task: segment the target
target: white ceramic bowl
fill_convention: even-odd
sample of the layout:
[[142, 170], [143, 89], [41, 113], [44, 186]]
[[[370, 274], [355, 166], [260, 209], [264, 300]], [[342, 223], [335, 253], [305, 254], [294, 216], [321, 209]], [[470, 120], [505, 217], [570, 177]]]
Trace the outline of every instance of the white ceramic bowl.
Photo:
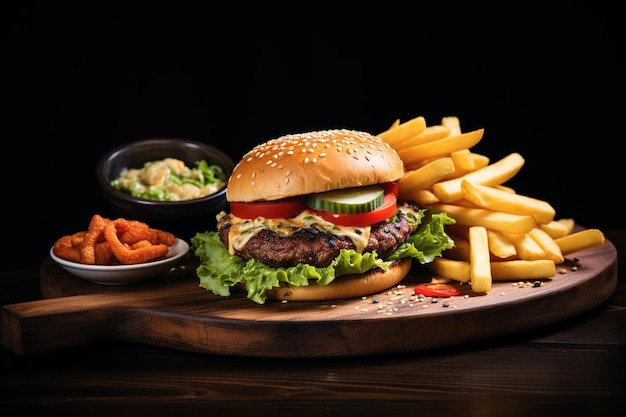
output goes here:
[[60, 258], [53, 253], [53, 248], [49, 249], [51, 258], [67, 271], [74, 275], [98, 284], [111, 285], [121, 285], [130, 284], [157, 276], [177, 264], [181, 259], [189, 250], [189, 244], [184, 240], [177, 238], [176, 243], [169, 248], [169, 252], [164, 259], [156, 261], [133, 265], [115, 265], [111, 266], [103, 265], [89, 265], [73, 262]]

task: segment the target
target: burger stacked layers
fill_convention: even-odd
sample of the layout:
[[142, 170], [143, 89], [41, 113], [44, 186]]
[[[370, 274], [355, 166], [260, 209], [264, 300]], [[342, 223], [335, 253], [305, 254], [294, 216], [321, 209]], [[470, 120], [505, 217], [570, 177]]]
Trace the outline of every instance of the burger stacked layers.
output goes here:
[[244, 289], [250, 299], [262, 305], [267, 299], [290, 300], [324, 300], [349, 298], [380, 292], [397, 284], [408, 274], [413, 258], [422, 264], [430, 262], [444, 250], [453, 247], [453, 241], [445, 234], [444, 226], [455, 222], [444, 214], [422, 209], [412, 204], [397, 201], [397, 181], [404, 173], [403, 163], [395, 151], [381, 139], [364, 132], [348, 130], [327, 130], [285, 136], [260, 144], [248, 152], [235, 167], [228, 182], [227, 193], [231, 212], [218, 215], [218, 230], [195, 234], [191, 246], [202, 263], [196, 271], [202, 287], [220, 296], [230, 296], [232, 286]]

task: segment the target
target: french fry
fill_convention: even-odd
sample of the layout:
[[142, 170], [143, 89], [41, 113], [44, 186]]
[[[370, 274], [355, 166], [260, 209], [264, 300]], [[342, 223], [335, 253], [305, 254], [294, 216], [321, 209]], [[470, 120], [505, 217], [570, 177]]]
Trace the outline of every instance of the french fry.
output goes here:
[[408, 165], [404, 164], [405, 172], [405, 173], [408, 172], [416, 170], [425, 166], [443, 157], [431, 157], [433, 158], [428, 158], [420, 161], [414, 164]]
[[475, 169], [476, 170], [484, 168], [488, 166], [490, 162], [490, 158], [485, 155], [480, 154], [473, 152], [471, 152], [471, 156], [474, 161]]
[[560, 221], [554, 220], [544, 224], [539, 224], [538, 227], [545, 231], [548, 235], [554, 239], [558, 238], [563, 237], [571, 233], [567, 225]]
[[603, 243], [605, 237], [599, 229], [589, 229], [574, 233], [575, 222], [572, 218], [555, 219], [555, 209], [546, 201], [518, 194], [516, 190], [504, 184], [521, 170], [525, 162], [520, 154], [512, 153], [493, 163], [487, 156], [475, 153], [470, 149], [482, 139], [483, 129], [463, 133], [457, 116], [442, 117], [440, 125], [427, 126], [423, 117], [417, 117], [401, 124], [399, 118], [387, 130], [379, 135], [397, 151], [404, 164], [405, 176], [398, 181], [400, 200], [417, 202], [420, 206], [447, 213], [457, 223], [446, 226], [446, 231], [456, 244], [425, 266], [436, 276], [432, 279], [443, 282], [451, 280], [471, 284], [473, 292], [484, 293], [491, 290], [493, 281], [541, 279], [552, 279], [556, 274], [556, 265], [565, 262], [565, 256]]
[[536, 226], [536, 221], [533, 216], [525, 215], [517, 215], [492, 211], [479, 208], [469, 208], [451, 204], [441, 203], [435, 203], [429, 207], [445, 213], [457, 221], [457, 223], [467, 226], [482, 226], [488, 229], [517, 234], [527, 233]]
[[391, 146], [395, 148], [395, 146], [411, 137], [415, 136], [422, 132], [426, 127], [426, 122], [424, 116], [419, 116], [398, 125], [399, 126], [392, 127], [385, 131], [380, 133], [377, 135]]
[[404, 174], [404, 176], [398, 181], [399, 195], [401, 199], [410, 196], [412, 191], [422, 189], [428, 189], [436, 182], [444, 178], [452, 172], [454, 171], [454, 161], [449, 157], [437, 159], [421, 168]]
[[518, 258], [522, 260], [537, 260], [546, 259], [546, 255], [542, 247], [527, 233], [515, 234], [505, 233], [505, 236], [512, 241], [515, 246]]
[[537, 226], [527, 234], [543, 249], [545, 255], [544, 259], [552, 260], [555, 264], [561, 264], [565, 260], [560, 248], [553, 238], [548, 235], [545, 231], [538, 227]]
[[398, 154], [406, 165], [411, 165], [428, 158], [440, 156], [447, 156], [451, 152], [466, 148], [470, 148], [477, 144], [481, 139], [485, 129], [479, 129], [455, 136], [451, 136], [435, 141], [399, 150]]
[[509, 260], [511, 261], [491, 262], [491, 272], [493, 281], [514, 280], [546, 279], [554, 277], [556, 270], [555, 263], [550, 260]]
[[447, 176], [448, 177], [441, 180], [444, 181], [450, 180], [456, 178], [462, 177], [472, 172], [460, 166], [455, 164], [455, 170]]
[[499, 190], [492, 187], [472, 183], [464, 179], [461, 183], [461, 187], [463, 194], [463, 198], [470, 201], [483, 208], [506, 213], [524, 215], [532, 215], [536, 217], [538, 223], [548, 223], [554, 219], [555, 213], [555, 209], [546, 201], [522, 195]]
[[469, 149], [462, 149], [460, 150], [451, 152], [450, 156], [454, 163], [454, 165], [458, 167], [469, 172], [474, 171], [476, 167], [475, 161]]
[[[486, 156], [478, 153], [470, 152], [470, 155], [473, 161], [474, 166], [473, 170], [477, 170], [485, 167], [489, 165], [490, 159]], [[433, 161], [442, 157], [442, 156], [435, 157], [421, 160], [414, 164], [408, 165], [405, 164], [405, 169], [410, 171], [417, 169]], [[449, 178], [456, 178], [467, 174], [472, 171], [464, 168], [460, 168], [455, 162], [455, 171], [449, 175]], [[450, 157], [451, 157], [453, 153], [450, 153]]]
[[576, 252], [598, 245], [603, 244], [605, 240], [604, 234], [598, 229], [586, 229], [581, 231], [573, 233], [555, 240], [563, 255], [567, 255]]
[[566, 228], [568, 234], [572, 233], [575, 225], [575, 223], [574, 219], [570, 218], [562, 218], [557, 220], [557, 222], [558, 222]]
[[450, 134], [451, 136], [458, 135], [462, 133], [460, 125], [460, 121], [458, 117], [454, 116], [449, 116], [445, 117], [442, 117], [441, 122], [442, 125], [448, 127], [450, 130]]
[[433, 125], [431, 126], [427, 126], [423, 131], [418, 134], [403, 141], [396, 145], [395, 148], [397, 151], [419, 145], [431, 142], [445, 138], [450, 135], [450, 128], [440, 125]]
[[471, 226], [469, 230], [470, 256], [470, 284], [473, 291], [479, 293], [487, 293], [491, 288], [492, 284], [492, 280], [487, 233], [485, 228], [481, 226]]
[[448, 284], [452, 281], [454, 281], [452, 279], [443, 277], [436, 276], [432, 276], [431, 279], [430, 283], [437, 284], [437, 283], [442, 284]]
[[478, 208], [482, 209], [482, 207], [480, 207], [475, 204], [474, 203], [464, 199], [459, 199], [454, 202], [454, 205], [460, 206], [468, 208]]
[[438, 203], [439, 201], [435, 195], [429, 190], [422, 189], [420, 190], [414, 190], [411, 194], [407, 196], [406, 200], [415, 202], [419, 205], [425, 207], [434, 204]]
[[463, 181], [490, 186], [502, 184], [514, 176], [521, 168], [525, 162], [522, 156], [518, 153], [511, 153], [505, 157], [483, 168], [472, 172], [460, 177], [437, 183], [433, 185], [433, 191], [442, 202], [452, 202], [463, 197], [463, 193], [461, 185]]
[[469, 170], [460, 166], [455, 163], [455, 171], [448, 175], [448, 177], [444, 180], [448, 180], [456, 178], [462, 177], [476, 170], [486, 167], [489, 163], [489, 159], [484, 156], [479, 154], [471, 153], [470, 155], [473, 161], [474, 166], [474, 170]]
[[[556, 272], [556, 267], [553, 261], [547, 260], [536, 260], [532, 261], [520, 260], [509, 260], [511, 261], [490, 262], [491, 277], [492, 281], [510, 281], [540, 279], [549, 279], [554, 277]], [[434, 261], [426, 266], [430, 272], [440, 277], [449, 279], [460, 282], [469, 282], [471, 278], [470, 273], [471, 266], [469, 262], [465, 261], [454, 260], [446, 258], [435, 258]]]
[[505, 259], [510, 258], [517, 255], [517, 251], [515, 246], [513, 242], [509, 239], [501, 232], [487, 229], [487, 234], [490, 252], [497, 258]]
[[516, 191], [511, 187], [500, 184], [493, 187], [499, 190], [512, 193], [516, 193]]
[[425, 265], [430, 272], [441, 277], [451, 279], [460, 282], [469, 282], [471, 278], [470, 268], [470, 262], [466, 261], [458, 261], [440, 257], [436, 257], [431, 263]]

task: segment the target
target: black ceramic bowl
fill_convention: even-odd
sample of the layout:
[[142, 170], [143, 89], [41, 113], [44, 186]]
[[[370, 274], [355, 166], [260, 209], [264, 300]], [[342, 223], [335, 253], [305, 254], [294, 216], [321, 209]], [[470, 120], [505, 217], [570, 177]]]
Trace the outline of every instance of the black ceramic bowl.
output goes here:
[[226, 185], [216, 193], [201, 198], [178, 201], [157, 201], [138, 198], [112, 187], [111, 182], [119, 176], [125, 169], [141, 168], [145, 162], [165, 159], [169, 157], [182, 160], [188, 167], [194, 167], [197, 161], [204, 160], [210, 165], [218, 165], [222, 167], [227, 179], [231, 174], [235, 163], [226, 153], [212, 146], [199, 142], [182, 139], [159, 138], [137, 141], [120, 146], [103, 155], [98, 163], [96, 175], [104, 197], [113, 216], [142, 221], [153, 227], [172, 232], [182, 239], [189, 240], [195, 233], [213, 229], [217, 223], [215, 217], [221, 210], [227, 210]]

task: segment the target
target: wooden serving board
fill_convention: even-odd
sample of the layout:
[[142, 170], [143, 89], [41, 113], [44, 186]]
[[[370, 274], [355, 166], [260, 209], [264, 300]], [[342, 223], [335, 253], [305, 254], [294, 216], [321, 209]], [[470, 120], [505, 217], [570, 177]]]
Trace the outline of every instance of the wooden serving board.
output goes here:
[[519, 287], [510, 282], [495, 282], [487, 295], [474, 295], [467, 284], [459, 285], [464, 295], [437, 301], [408, 301], [415, 283], [429, 280], [429, 275], [421, 268], [415, 268], [402, 283], [407, 288], [395, 288], [369, 297], [323, 302], [283, 302], [271, 301], [261, 306], [247, 299], [242, 291], [234, 290], [232, 297], [219, 297], [200, 287], [195, 272], [197, 261], [192, 255], [172, 271], [151, 280], [128, 286], [103, 286], [72, 276], [48, 258], [41, 266], [41, 291], [43, 299], [4, 306], [0, 311], [0, 345], [20, 355], [33, 355], [65, 348], [93, 345], [101, 342], [128, 341], [180, 350], [225, 355], [264, 357], [341, 357], [400, 353], [441, 348], [499, 337], [558, 322], [593, 308], [608, 299], [617, 286], [617, 251], [608, 239], [604, 244], [575, 254], [556, 269], [565, 271], [535, 287], [531, 285]]

